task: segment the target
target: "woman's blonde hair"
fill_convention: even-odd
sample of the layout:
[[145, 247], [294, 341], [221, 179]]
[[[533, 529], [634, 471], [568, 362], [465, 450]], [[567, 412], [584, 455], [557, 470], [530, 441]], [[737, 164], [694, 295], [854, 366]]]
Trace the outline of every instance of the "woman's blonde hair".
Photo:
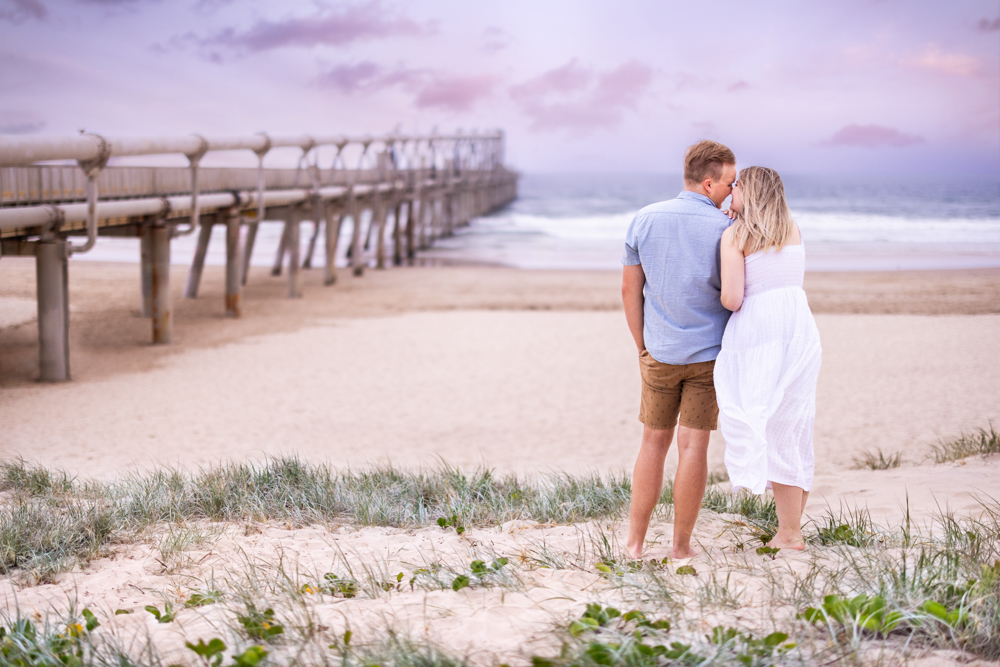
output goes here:
[[787, 205], [782, 181], [776, 170], [764, 167], [753, 166], [742, 169], [739, 175], [738, 180], [743, 202], [743, 207], [734, 224], [733, 242], [746, 256], [761, 250], [773, 248], [780, 251], [792, 235], [794, 226], [790, 211]]

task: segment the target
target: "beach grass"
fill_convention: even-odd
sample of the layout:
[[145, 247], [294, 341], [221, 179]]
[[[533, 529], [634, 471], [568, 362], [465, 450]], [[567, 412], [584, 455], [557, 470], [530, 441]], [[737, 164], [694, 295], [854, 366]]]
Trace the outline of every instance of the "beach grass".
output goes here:
[[973, 456], [984, 456], [1000, 453], [1000, 437], [991, 424], [986, 428], [981, 428], [975, 431], [965, 432], [953, 439], [942, 441], [933, 445], [932, 458], [937, 463], [943, 463], [957, 461]]
[[[110, 482], [80, 482], [18, 459], [0, 464], [0, 491], [8, 492], [10, 501], [0, 504], [0, 563], [5, 568], [31, 569], [43, 578], [77, 561], [92, 559], [104, 543], [138, 541], [152, 525], [207, 521], [220, 522], [282, 520], [298, 525], [340, 521], [360, 526], [417, 527], [444, 521], [460, 532], [468, 526], [496, 525], [517, 519], [549, 523], [567, 523], [620, 514], [628, 507], [631, 489], [627, 476], [573, 476], [564, 474], [528, 479], [481, 469], [468, 474], [443, 464], [433, 470], [403, 471], [388, 467], [359, 471], [341, 471], [288, 456], [259, 463], [231, 463], [188, 473], [174, 469], [158, 469], [144, 475], [135, 474]], [[160, 539], [165, 556], [178, 550], [168, 543], [204, 540], [187, 530]]]
[[902, 452], [885, 453], [879, 447], [874, 450], [866, 450], [861, 456], [853, 458], [854, 469], [885, 470], [897, 468], [902, 464]]
[[[180, 572], [184, 592], [172, 583], [153, 604], [158, 624], [183, 629], [209, 613], [217, 636], [191, 637], [192, 647], [225, 657], [222, 665], [250, 663], [265, 652], [273, 664], [357, 666], [494, 665], [493, 657], [453, 650], [395, 627], [391, 615], [378, 628], [331, 626], [329, 606], [336, 602], [338, 619], [366, 600], [435, 595], [435, 608], [446, 608], [448, 596], [527, 594], [539, 584], [538, 575], [575, 577], [585, 606], [531, 632], [550, 635], [550, 649], [534, 649], [518, 658], [537, 667], [688, 664], [893, 664], [941, 650], [992, 660], [1000, 659], [1000, 501], [983, 495], [975, 511], [940, 511], [927, 523], [877, 524], [863, 507], [832, 508], [803, 528], [810, 546], [805, 553], [785, 555], [762, 544], [777, 521], [773, 500], [713, 484], [705, 495], [704, 533], [714, 535], [700, 560], [682, 566], [667, 559], [635, 562], [624, 559], [613, 528], [628, 508], [628, 479], [561, 475], [528, 479], [482, 471], [466, 474], [444, 465], [431, 471], [370, 470], [341, 472], [292, 459], [274, 459], [259, 465], [223, 466], [191, 473], [167, 469], [106, 483], [82, 482], [17, 461], [4, 465], [0, 543], [7, 571], [53, 572], [97, 555], [112, 542], [145, 541], [168, 575]], [[224, 563], [202, 568], [183, 555], [190, 549], [213, 549], [223, 533], [231, 551], [241, 523], [270, 519], [302, 526], [311, 522], [442, 530], [452, 536], [462, 553], [428, 552], [417, 557], [340, 551], [326, 567], [306, 566], [279, 544], [269, 556], [240, 551]], [[41, 661], [7, 660], [8, 664], [49, 665], [68, 650], [81, 666], [174, 664], [160, 659], [150, 641], [121, 645], [114, 633], [83, 631], [88, 619], [70, 608], [69, 616], [33, 618], [17, 613], [0, 619], [10, 656], [38, 655]], [[458, 529], [490, 531], [513, 518], [532, 523], [536, 529], [520, 532], [520, 554], [491, 548], [481, 532], [467, 541]], [[576, 539], [546, 542], [546, 529], [575, 523]]]

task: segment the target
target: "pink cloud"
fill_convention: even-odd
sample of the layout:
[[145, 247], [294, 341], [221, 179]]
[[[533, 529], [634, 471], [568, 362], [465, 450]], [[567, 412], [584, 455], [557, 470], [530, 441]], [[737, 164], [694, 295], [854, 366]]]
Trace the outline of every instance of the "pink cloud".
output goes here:
[[421, 87], [414, 102], [418, 108], [438, 107], [454, 111], [466, 111], [472, 108], [477, 102], [492, 95], [496, 82], [495, 78], [491, 74], [465, 77], [437, 77]]
[[316, 85], [332, 88], [344, 93], [375, 92], [398, 86], [414, 95], [414, 104], [419, 108], [442, 108], [454, 111], [467, 111], [481, 100], [492, 95], [496, 84], [496, 79], [493, 75], [459, 76], [423, 69], [412, 69], [402, 66], [387, 68], [369, 61], [365, 61], [352, 65], [338, 65], [328, 70], [314, 81]]
[[981, 67], [979, 60], [974, 57], [958, 53], [950, 53], [943, 50], [936, 44], [931, 44], [918, 57], [902, 60], [903, 64], [926, 70], [953, 76], [966, 77], [974, 76], [980, 73]]
[[564, 93], [576, 92], [587, 86], [594, 78], [593, 71], [581, 67], [575, 58], [563, 66], [549, 71], [537, 77], [515, 86], [511, 87], [510, 92], [515, 101], [530, 100], [553, 92]]
[[622, 122], [625, 109], [634, 108], [652, 81], [652, 70], [646, 66], [632, 60], [612, 70], [599, 73], [582, 66], [574, 59], [566, 64], [510, 88], [511, 97], [529, 119], [533, 129], [567, 129], [583, 131], [614, 126]]
[[740, 80], [732, 84], [727, 88], [727, 92], [738, 92], [749, 89], [750, 85], [744, 80]]
[[418, 36], [430, 32], [429, 28], [405, 17], [393, 17], [377, 0], [365, 4], [350, 6], [338, 11], [321, 11], [307, 18], [290, 18], [280, 21], [260, 21], [252, 27], [242, 32], [229, 28], [211, 37], [199, 41], [206, 47], [221, 45], [240, 51], [257, 52], [286, 47], [340, 46], [354, 42], [405, 36]]
[[851, 124], [840, 129], [828, 140], [821, 145], [829, 147], [859, 147], [870, 148], [889, 147], [896, 148], [919, 144], [925, 141], [923, 137], [914, 134], [904, 133], [896, 129], [877, 125], [863, 125]]

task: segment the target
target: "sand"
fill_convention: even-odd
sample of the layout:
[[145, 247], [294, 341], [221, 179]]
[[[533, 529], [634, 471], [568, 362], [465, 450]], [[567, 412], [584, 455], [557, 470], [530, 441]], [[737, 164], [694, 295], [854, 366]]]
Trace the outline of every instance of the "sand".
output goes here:
[[[370, 272], [361, 280], [343, 273], [337, 286], [324, 289], [317, 271], [306, 272], [304, 299], [286, 300], [284, 282], [259, 273], [250, 277], [242, 319], [224, 318], [220, 270], [208, 266], [199, 300], [182, 300], [183, 270], [175, 270], [175, 345], [149, 346], [149, 322], [138, 316], [138, 267], [75, 262], [71, 267], [72, 383], [38, 385], [36, 333], [28, 302], [34, 291], [33, 263], [4, 257], [0, 267], [0, 460], [19, 456], [84, 477], [107, 478], [160, 464], [193, 468], [221, 461], [291, 453], [346, 468], [386, 462], [398, 466], [435, 466], [440, 459], [466, 468], [485, 466], [524, 473], [631, 470], [641, 430], [638, 422], [639, 364], [620, 309], [618, 273], [529, 271], [482, 267], [417, 267]], [[817, 399], [815, 487], [806, 512], [817, 517], [828, 507], [866, 505], [877, 520], [898, 523], [907, 501], [914, 517], [925, 519], [940, 508], [972, 509], [985, 492], [996, 496], [1000, 480], [996, 458], [937, 465], [928, 460], [934, 442], [1000, 420], [1000, 269], [930, 272], [808, 274], [806, 287], [822, 338], [824, 357]], [[596, 530], [621, 531], [621, 525], [479, 530], [461, 538], [434, 530], [264, 527], [256, 536], [226, 531], [203, 556], [195, 549], [188, 567], [167, 568], [149, 546], [129, 547], [51, 585], [22, 588], [18, 595], [38, 609], [72, 593], [97, 606], [139, 608], [180, 581], [233, 565], [237, 547], [257, 558], [289, 548], [305, 569], [330, 567], [336, 552], [384, 554], [390, 569], [413, 570], [429, 550], [464, 564], [488, 542], [498, 552], [528, 551], [541, 540], [571, 547]], [[345, 618], [364, 625], [378, 618], [426, 625], [426, 634], [464, 651], [510, 654], [550, 636], [544, 620], [580, 608], [598, 578], [593, 572], [536, 571], [520, 592], [416, 592], [394, 597], [334, 602], [320, 614], [331, 627]], [[904, 466], [890, 471], [855, 470], [853, 459], [876, 448], [903, 454]], [[179, 637], [212, 621], [199, 617], [191, 628], [157, 628], [144, 614], [121, 621], [178, 636], [163, 645], [182, 649]], [[725, 443], [714, 433], [709, 467], [721, 471]], [[706, 521], [698, 530], [705, 546], [718, 539], [718, 526]], [[664, 543], [670, 525], [662, 522], [653, 528]]]

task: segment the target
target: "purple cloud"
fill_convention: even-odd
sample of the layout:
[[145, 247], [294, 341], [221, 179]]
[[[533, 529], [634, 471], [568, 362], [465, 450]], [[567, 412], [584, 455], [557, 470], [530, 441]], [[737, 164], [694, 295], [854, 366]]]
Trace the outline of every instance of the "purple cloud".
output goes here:
[[8, 0], [8, 4], [12, 5], [12, 9], [0, 9], [0, 20], [5, 20], [15, 23], [20, 23], [28, 19], [42, 20], [46, 18], [48, 13], [46, 6], [39, 0]]
[[414, 102], [418, 108], [438, 107], [454, 111], [466, 111], [470, 109], [481, 100], [492, 95], [497, 81], [491, 74], [465, 77], [458, 76], [444, 77], [437, 77], [421, 87]]
[[627, 62], [612, 70], [599, 73], [582, 66], [574, 59], [566, 64], [510, 88], [510, 96], [530, 120], [532, 129], [567, 129], [583, 131], [614, 126], [622, 122], [625, 109], [634, 108], [652, 81], [652, 69], [635, 61]]
[[331, 68], [315, 80], [316, 84], [326, 87], [330, 87], [348, 94], [352, 94], [361, 91], [378, 90], [398, 85], [406, 85], [410, 87], [416, 87], [425, 76], [426, 72], [399, 67], [391, 70], [371, 61], [365, 61], [351, 65], [338, 65]]
[[33, 134], [39, 132], [46, 126], [46, 122], [36, 114], [23, 111], [10, 111], [6, 112], [0, 112], [0, 134], [16, 135]]
[[734, 83], [727, 88], [727, 92], [738, 92], [749, 89], [750, 85], [744, 80], [741, 80]]
[[889, 147], [896, 148], [919, 144], [925, 141], [923, 137], [914, 134], [904, 133], [896, 129], [877, 125], [863, 125], [851, 124], [840, 129], [828, 140], [821, 145], [829, 147], [857, 147], [870, 148]]
[[985, 32], [993, 32], [1000, 31], [1000, 17], [991, 20], [990, 19], [984, 18], [979, 21], [977, 25], [978, 30]]
[[201, 41], [202, 46], [223, 45], [238, 51], [257, 52], [286, 47], [340, 46], [354, 42], [405, 36], [417, 36], [429, 33], [429, 28], [405, 17], [394, 17], [376, 0], [363, 4], [350, 6], [338, 11], [321, 11], [307, 18], [290, 18], [280, 21], [261, 21], [243, 32], [230, 28]]
[[332, 87], [346, 93], [352, 93], [372, 83], [381, 71], [381, 67], [373, 62], [367, 61], [351, 65], [339, 65], [332, 68], [317, 79], [317, 83]]
[[0, 123], [0, 134], [18, 135], [34, 134], [42, 130], [46, 126], [42, 120], [37, 122], [7, 123]]

